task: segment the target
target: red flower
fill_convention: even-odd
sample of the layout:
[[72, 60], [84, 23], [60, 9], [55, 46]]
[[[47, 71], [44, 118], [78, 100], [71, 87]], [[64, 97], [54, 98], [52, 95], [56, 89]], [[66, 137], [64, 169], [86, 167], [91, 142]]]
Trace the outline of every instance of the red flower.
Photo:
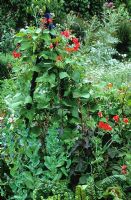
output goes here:
[[127, 167], [128, 166], [124, 165], [122, 166], [121, 167], [121, 173], [123, 174], [127, 174]]
[[54, 48], [53, 44], [51, 42], [50, 47], [50, 49]]
[[123, 174], [127, 174], [127, 171], [126, 170], [122, 170], [121, 173]]
[[47, 23], [47, 19], [46, 18], [42, 18], [41, 21], [43, 23]]
[[13, 55], [14, 58], [20, 58], [21, 57], [21, 53], [19, 52], [13, 51], [12, 55]]
[[100, 121], [98, 125], [98, 127], [102, 129], [107, 131], [111, 131], [112, 129], [112, 127], [107, 123], [103, 123], [105, 122]]
[[79, 47], [80, 47], [80, 43], [78, 39], [79, 38], [72, 38], [72, 42], [75, 44], [74, 47], [74, 51], [78, 51]]
[[63, 60], [61, 55], [58, 55], [56, 59], [56, 61], [62, 61]]
[[122, 165], [121, 168], [122, 170], [126, 170], [127, 169], [127, 165]]
[[120, 121], [119, 120], [119, 116], [118, 115], [114, 115], [116, 116], [113, 116], [113, 120], [116, 122]]
[[80, 47], [80, 43], [78, 43], [80, 42], [76, 43], [74, 47], [74, 51], [78, 51], [79, 47]]
[[66, 31], [61, 32], [61, 36], [62, 35], [67, 38], [71, 37], [70, 36], [70, 34], [69, 30], [64, 30]]
[[48, 23], [52, 23], [54, 21], [50, 18], [48, 19], [47, 20]]
[[50, 23], [54, 22], [53, 21], [53, 19], [52, 18], [46, 19], [48, 18], [42, 18], [41, 21], [43, 24]]
[[101, 113], [99, 110], [98, 115], [100, 118], [103, 117], [102, 111]]
[[127, 124], [129, 123], [129, 119], [127, 118], [123, 118], [123, 122]]
[[78, 38], [72, 38], [72, 42], [75, 44], [79, 43], [79, 42]]

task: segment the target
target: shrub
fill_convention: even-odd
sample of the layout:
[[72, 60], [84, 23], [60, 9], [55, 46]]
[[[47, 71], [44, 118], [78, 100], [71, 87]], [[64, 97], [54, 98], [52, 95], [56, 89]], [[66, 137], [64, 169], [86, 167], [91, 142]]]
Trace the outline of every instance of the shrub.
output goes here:
[[103, 5], [105, 1], [101, 0], [99, 2], [97, 1], [88, 0], [78, 1], [80, 0], [71, 1], [67, 0], [66, 2], [65, 0], [65, 8], [67, 12], [74, 11], [76, 14], [82, 16], [80, 17], [85, 17], [87, 19], [91, 17], [92, 16], [96, 15], [100, 16], [102, 12], [103, 6]]
[[[119, 65], [123, 66], [122, 63], [112, 59], [112, 55], [117, 52], [113, 48], [118, 40], [115, 35], [118, 23], [116, 18], [116, 14], [113, 10], [113, 13], [107, 12], [102, 24], [95, 18], [93, 22], [98, 25], [95, 30], [92, 24], [86, 43], [86, 47], [79, 43], [79, 39], [74, 36], [69, 29], [61, 31], [57, 28], [52, 30], [53, 25], [49, 13], [41, 21], [40, 28], [36, 27], [27, 27], [16, 34], [15, 41], [17, 48], [13, 53], [14, 60], [16, 61], [13, 68], [15, 91], [12, 91], [5, 99], [8, 111], [1, 123], [2, 127], [0, 136], [1, 146], [1, 157], [9, 169], [9, 173], [5, 172], [8, 178], [1, 181], [4, 184], [1, 187], [2, 195], [6, 198], [23, 199], [61, 199], [61, 197], [67, 199], [99, 199], [111, 197], [119, 199], [130, 197], [124, 192], [128, 189], [130, 182], [127, 176], [130, 172], [129, 166], [130, 162], [129, 152], [130, 144], [129, 136], [130, 132], [130, 115], [129, 111], [130, 103], [130, 95], [129, 84], [119, 76], [120, 85], [116, 80], [117, 74], [110, 75], [112, 70], [116, 69], [118, 75], [120, 71]], [[90, 70], [93, 69], [95, 73], [100, 71], [101, 66], [104, 72], [101, 77], [93, 76]], [[9, 186], [11, 192], [6, 194], [4, 182]], [[128, 74], [125, 73], [126, 78]]]

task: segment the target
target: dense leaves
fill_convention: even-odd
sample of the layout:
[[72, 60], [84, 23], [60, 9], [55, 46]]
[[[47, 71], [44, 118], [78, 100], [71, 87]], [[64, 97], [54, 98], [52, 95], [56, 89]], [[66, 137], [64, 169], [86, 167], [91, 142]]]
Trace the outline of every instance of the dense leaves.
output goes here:
[[123, 54], [121, 62], [115, 58], [120, 54], [116, 51], [115, 47], [118, 42], [117, 33], [119, 26], [119, 19], [128, 18], [127, 12], [123, 13], [124, 8], [114, 9], [109, 9], [106, 7], [102, 16], [102, 21], [95, 17], [85, 25], [86, 30], [85, 42], [82, 43], [82, 37], [69, 28], [73, 25], [72, 21], [61, 27], [54, 26], [52, 15], [48, 12], [35, 22], [36, 26], [29, 26], [21, 29], [15, 36], [14, 40], [15, 46], [10, 54], [12, 57], [11, 68], [12, 72], [10, 80], [4, 80], [2, 87], [2, 100], [0, 118], [0, 153], [1, 151], [0, 162], [1, 171], [0, 184], [1, 198], [6, 199], [18, 199], [22, 200], [31, 199], [46, 199], [83, 200], [87, 199], [92, 200], [115, 199], [120, 200], [129, 199], [130, 181], [131, 169], [130, 171], [131, 157], [129, 151], [131, 143], [130, 136], [130, 108], [131, 104], [130, 99], [130, 63], [124, 60]]

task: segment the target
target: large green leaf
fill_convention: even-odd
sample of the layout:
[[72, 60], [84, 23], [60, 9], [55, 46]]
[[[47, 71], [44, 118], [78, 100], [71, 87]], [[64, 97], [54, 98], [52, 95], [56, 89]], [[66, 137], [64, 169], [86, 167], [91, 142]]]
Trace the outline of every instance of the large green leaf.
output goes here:
[[59, 76], [61, 80], [62, 79], [70, 76], [66, 73], [68, 72], [60, 72]]

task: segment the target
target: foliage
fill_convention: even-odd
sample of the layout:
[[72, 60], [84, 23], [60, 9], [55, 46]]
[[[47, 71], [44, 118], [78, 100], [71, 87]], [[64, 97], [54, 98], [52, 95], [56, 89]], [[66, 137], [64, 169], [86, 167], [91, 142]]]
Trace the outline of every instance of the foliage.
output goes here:
[[13, 47], [13, 41], [12, 37], [14, 34], [15, 30], [17, 30], [21, 27], [28, 23], [28, 22], [30, 18], [27, 12], [26, 11], [26, 7], [30, 5], [31, 3], [31, 1], [27, 1], [11, 0], [5, 2], [4, 0], [1, 0], [0, 15], [0, 28], [1, 26], [0, 34], [0, 50], [6, 53], [7, 52], [9, 52]]
[[103, 6], [103, 5], [105, 1], [101, 0], [99, 2], [95, 0], [95, 1], [90, 0], [86, 0], [78, 1], [80, 0], [71, 1], [67, 0], [66, 2], [65, 0], [65, 8], [67, 12], [73, 11], [79, 15], [88, 19], [90, 17], [96, 15], [100, 16], [102, 12]]
[[123, 4], [125, 5], [130, 14], [131, 14], [131, 1], [125, 0], [116, 0], [114, 1], [116, 6], [118, 7]]
[[[2, 168], [2, 177], [0, 181], [1, 187], [1, 197], [7, 199], [55, 199], [90, 200], [111, 198], [116, 200], [129, 198], [128, 190], [130, 186], [130, 181], [128, 177], [130, 174], [130, 160], [129, 151], [131, 143], [130, 136], [130, 108], [131, 104], [130, 99], [131, 94], [130, 91], [130, 63], [123, 61], [123, 64], [112, 57], [118, 54], [114, 47], [118, 43], [117, 32], [119, 25], [119, 19], [123, 18], [122, 12], [117, 13], [117, 10], [105, 10], [101, 21], [94, 17], [90, 23], [83, 25], [87, 26], [85, 39], [82, 45], [82, 38], [76, 38], [73, 31], [68, 29], [61, 31], [60, 27], [50, 30], [46, 27], [52, 27], [52, 19], [42, 18], [40, 27], [31, 26], [20, 30], [15, 37], [16, 48], [12, 55], [14, 59], [12, 73], [13, 71], [13, 80], [5, 81], [3, 85], [3, 96], [7, 94], [5, 98], [6, 106], [6, 112], [1, 119], [0, 139], [1, 151], [1, 162], [5, 169]], [[12, 84], [7, 91], [4, 88], [10, 84]]]
[[[57, 200], [61, 199], [68, 200], [66, 199], [79, 200], [91, 200], [100, 199], [103, 197], [108, 197], [112, 196], [114, 200], [117, 199], [117, 200], [121, 199], [125, 199], [122, 192], [121, 188], [118, 186], [117, 185], [117, 180], [125, 181], [125, 177], [122, 175], [114, 175], [114, 176], [107, 178], [101, 181], [101, 183], [99, 183], [99, 186], [101, 186], [101, 188], [98, 187], [98, 183], [97, 186], [95, 185], [94, 180], [91, 176], [88, 178], [87, 183], [86, 185], [78, 185], [75, 190], [74, 194], [70, 192], [64, 192], [64, 190], [62, 190], [63, 192], [56, 195], [50, 196], [49, 196], [46, 198], [48, 200], [54, 199]], [[36, 200], [38, 197], [39, 195], [39, 199], [46, 199], [45, 198], [41, 196], [40, 197], [40, 193], [35, 192], [34, 198], [32, 199]], [[111, 187], [112, 183], [114, 185]], [[105, 184], [107, 185], [104, 185]], [[116, 184], [116, 187], [115, 185]]]
[[45, 1], [41, 0], [37, 1], [38, 0], [32, 0], [31, 3], [31, 5], [27, 7], [27, 13], [29, 13], [32, 17], [33, 15], [33, 17], [35, 21], [35, 25], [37, 25], [38, 27], [39, 21], [39, 17], [42, 17], [47, 10], [52, 12], [52, 14], [54, 17], [55, 22], [60, 23], [60, 19], [62, 22], [64, 17], [65, 17], [65, 13], [63, 8], [64, 0], [43, 0]]
[[[71, 12], [72, 11], [76, 13], [77, 15], [82, 17], [83, 18], [87, 19], [87, 20], [93, 16], [96, 15], [99, 17], [101, 17], [103, 10], [104, 5], [109, 2], [113, 3], [113, 7], [117, 8], [122, 5], [124, 5], [128, 10], [130, 14], [131, 12], [130, 8], [131, 6], [131, 2], [127, 0], [116, 0], [112, 1], [100, 0], [99, 2], [96, 0], [81, 0], [83, 1], [77, 0], [74, 1], [66, 0], [64, 3], [65, 8], [67, 13]], [[111, 9], [113, 8], [108, 8]]]
[[131, 52], [131, 48], [130, 50], [131, 42], [131, 28], [129, 19], [127, 22], [126, 20], [122, 22], [119, 28], [118, 32], [118, 36], [120, 41], [117, 46], [117, 48], [120, 53], [126, 53], [130, 58]]
[[11, 70], [14, 63], [14, 61], [11, 55], [10, 54], [6, 54], [0, 53], [0, 78], [1, 80], [7, 78], [11, 77], [10, 76]]

